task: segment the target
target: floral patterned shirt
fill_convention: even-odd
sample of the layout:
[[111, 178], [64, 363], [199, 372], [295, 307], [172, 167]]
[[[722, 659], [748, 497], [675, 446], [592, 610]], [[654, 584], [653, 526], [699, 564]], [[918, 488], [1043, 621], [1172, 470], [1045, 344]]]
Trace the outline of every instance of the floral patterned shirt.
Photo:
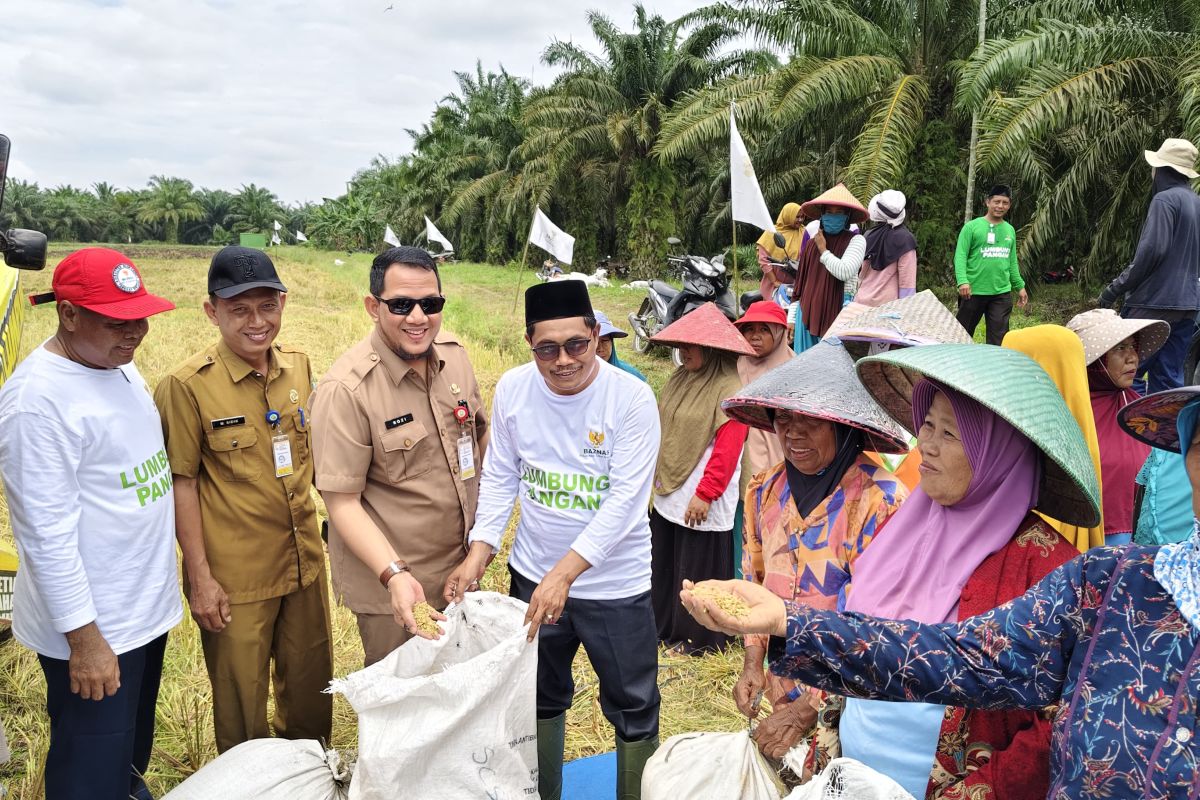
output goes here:
[[1058, 568], [1024, 595], [989, 612], [955, 624], [922, 624], [909, 621], [884, 621], [852, 613], [840, 614], [789, 602], [787, 640], [772, 640], [772, 670], [836, 693], [881, 699], [912, 700], [983, 709], [1041, 708], [1057, 704], [1051, 744], [1049, 799], [1058, 800], [1085, 798], [1143, 798], [1147, 800], [1200, 797], [1197, 701], [1200, 696], [1200, 632], [1189, 624], [1153, 573], [1156, 547], [1131, 546], [1126, 548], [1096, 548]]

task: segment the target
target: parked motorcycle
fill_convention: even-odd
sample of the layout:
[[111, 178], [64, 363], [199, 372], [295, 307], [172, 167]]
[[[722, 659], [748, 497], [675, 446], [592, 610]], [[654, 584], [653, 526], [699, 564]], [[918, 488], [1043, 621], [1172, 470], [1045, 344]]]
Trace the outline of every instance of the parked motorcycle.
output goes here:
[[[712, 301], [731, 321], [737, 319], [740, 310], [731, 290], [723, 254], [707, 259], [699, 255], [668, 255], [667, 261], [672, 271], [678, 271], [682, 279], [682, 290], [662, 280], [650, 280], [647, 286], [647, 294], [638, 311], [629, 315], [628, 320], [634, 332], [633, 349], [639, 353], [646, 353], [651, 347], [650, 338], [671, 323], [703, 304]], [[674, 249], [682, 243], [677, 237], [670, 237], [667, 241]]]

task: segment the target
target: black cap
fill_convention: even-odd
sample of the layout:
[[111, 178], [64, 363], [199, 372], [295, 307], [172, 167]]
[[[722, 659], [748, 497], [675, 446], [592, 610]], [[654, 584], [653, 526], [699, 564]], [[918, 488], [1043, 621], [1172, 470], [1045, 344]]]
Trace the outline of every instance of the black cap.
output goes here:
[[1009, 186], [1001, 184], [997, 184], [992, 187], [987, 194], [987, 198], [989, 199], [996, 196], [1002, 196], [1011, 198], [1011, 190]]
[[579, 280], [560, 280], [533, 285], [525, 292], [525, 319], [527, 327], [542, 321], [578, 317], [594, 317], [594, 313], [590, 300], [586, 284]]
[[228, 299], [255, 288], [271, 288], [286, 293], [288, 289], [281, 283], [272, 260], [263, 252], [256, 249], [237, 246], [227, 246], [216, 253], [211, 262], [208, 274], [208, 293], [223, 299]]

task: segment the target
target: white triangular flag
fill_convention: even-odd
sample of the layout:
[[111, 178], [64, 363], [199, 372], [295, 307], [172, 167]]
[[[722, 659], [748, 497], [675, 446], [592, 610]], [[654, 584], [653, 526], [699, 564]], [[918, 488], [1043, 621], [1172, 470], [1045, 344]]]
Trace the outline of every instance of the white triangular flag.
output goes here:
[[273, 222], [275, 232], [276, 231], [280, 231], [282, 228], [282, 226], [277, 220]]
[[390, 225], [387, 225], [383, 239], [385, 243], [394, 246], [400, 246], [401, 243], [396, 235], [390, 227]]
[[574, 238], [559, 228], [545, 216], [538, 206], [535, 212], [528, 241], [553, 255], [560, 261], [567, 264], [572, 264]]
[[304, 233], [300, 231], [295, 231], [295, 237], [298, 242], [307, 242], [308, 240]]
[[450, 242], [437, 228], [429, 218], [425, 215], [426, 229], [426, 240], [439, 242], [447, 252], [451, 252], [455, 249]]
[[731, 135], [730, 140], [730, 185], [732, 216], [734, 220], [751, 224], [765, 231], [774, 232], [775, 228], [757, 180], [751, 160], [736, 125], [735, 112], [736, 106], [731, 103], [730, 114]]
[[271, 239], [271, 244], [276, 245], [281, 245], [281, 240], [278, 233], [273, 233]]

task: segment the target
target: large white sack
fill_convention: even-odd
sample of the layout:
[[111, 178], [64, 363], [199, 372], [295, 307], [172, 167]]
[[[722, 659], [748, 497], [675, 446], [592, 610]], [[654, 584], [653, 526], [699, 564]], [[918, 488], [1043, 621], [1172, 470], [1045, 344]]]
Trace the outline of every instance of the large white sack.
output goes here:
[[344, 694], [359, 716], [359, 750], [350, 800], [491, 798], [497, 800], [537, 797], [536, 712], [537, 645], [526, 642], [525, 603], [494, 593], [478, 591], [445, 611], [449, 621], [441, 623], [446, 635], [437, 640], [412, 639], [374, 665], [333, 682], [333, 691]]
[[763, 757], [746, 730], [734, 733], [692, 733], [673, 736], [664, 743], [646, 764], [642, 781], [642, 800], [780, 800], [784, 787], [775, 772]]
[[336, 751], [327, 751], [316, 740], [293, 740], [267, 738], [248, 741], [232, 748], [203, 767], [165, 796], [164, 800], [346, 800], [351, 769], [342, 763]]
[[848, 758], [836, 758], [829, 762], [824, 770], [807, 783], [794, 789], [784, 800], [914, 800], [911, 794], [889, 777], [854, 759]]

